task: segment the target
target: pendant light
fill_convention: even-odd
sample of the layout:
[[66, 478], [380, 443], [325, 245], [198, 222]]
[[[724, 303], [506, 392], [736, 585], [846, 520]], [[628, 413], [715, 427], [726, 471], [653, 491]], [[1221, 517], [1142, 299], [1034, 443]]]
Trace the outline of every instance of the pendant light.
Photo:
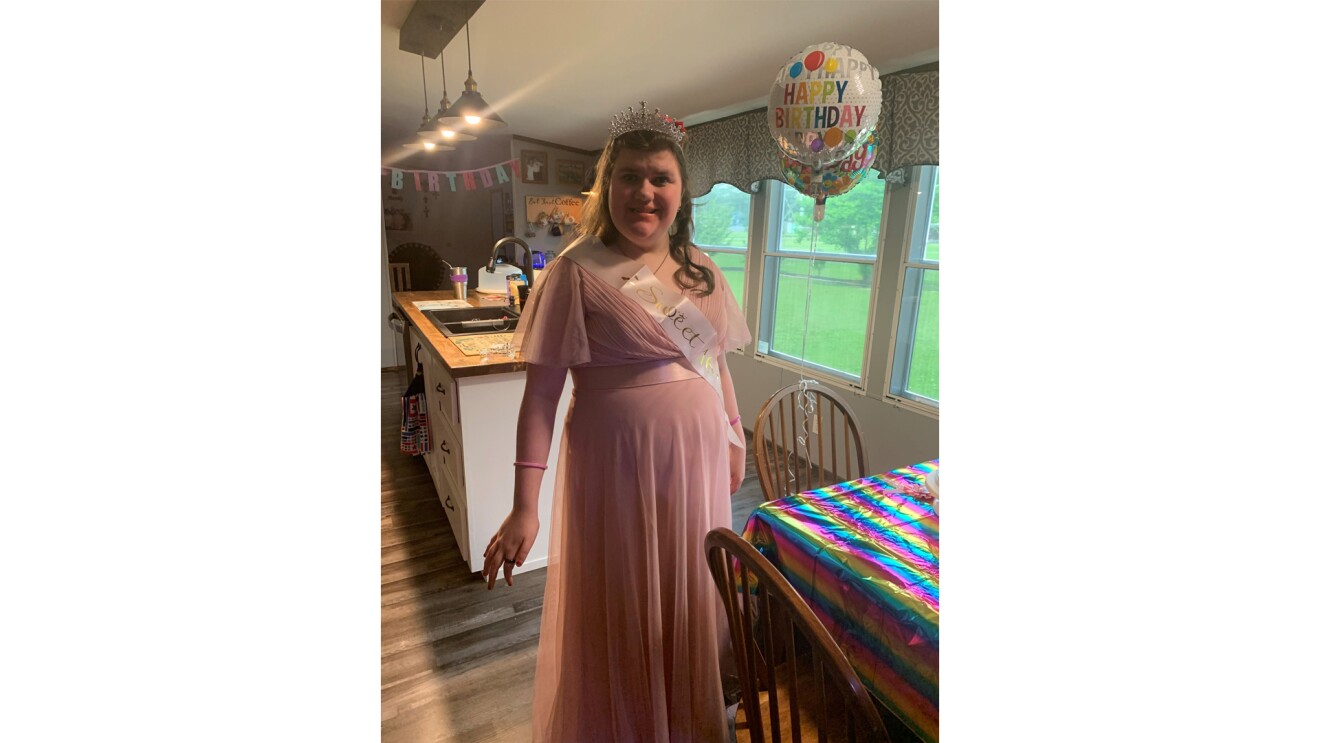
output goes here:
[[436, 142], [435, 139], [437, 135], [434, 130], [434, 119], [428, 116], [429, 104], [427, 97], [425, 73], [425, 56], [418, 54], [422, 64], [422, 72], [424, 99], [424, 107], [422, 123], [416, 133], [418, 139], [403, 146], [408, 149], [419, 149], [429, 152], [434, 152], [454, 150], [453, 146]]
[[508, 126], [486, 102], [477, 90], [477, 84], [471, 72], [470, 23], [465, 25], [469, 69], [464, 91], [457, 102], [440, 116], [440, 123], [455, 127], [462, 127], [464, 131], [480, 133], [492, 129]]
[[445, 69], [443, 50], [441, 50], [440, 55], [442, 66], [442, 86], [444, 91], [443, 96], [436, 113], [430, 122], [433, 129], [436, 134], [435, 141], [446, 143], [451, 143], [476, 140], [476, 134], [466, 132], [463, 127], [448, 125], [442, 121], [452, 107], [447, 94], [447, 73]]

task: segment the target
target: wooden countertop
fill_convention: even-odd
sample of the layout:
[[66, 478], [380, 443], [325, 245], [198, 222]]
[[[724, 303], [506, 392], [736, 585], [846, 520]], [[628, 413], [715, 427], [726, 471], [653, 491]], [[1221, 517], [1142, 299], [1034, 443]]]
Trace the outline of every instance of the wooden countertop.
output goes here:
[[[452, 376], [456, 378], [524, 371], [527, 366], [519, 353], [511, 357], [504, 354], [488, 356], [469, 356], [462, 351], [431, 322], [412, 302], [454, 299], [454, 291], [413, 291], [393, 293], [392, 298], [395, 308], [416, 330], [420, 341], [428, 345], [444, 363]], [[467, 303], [474, 307], [500, 306], [480, 303], [475, 292], [469, 292]]]

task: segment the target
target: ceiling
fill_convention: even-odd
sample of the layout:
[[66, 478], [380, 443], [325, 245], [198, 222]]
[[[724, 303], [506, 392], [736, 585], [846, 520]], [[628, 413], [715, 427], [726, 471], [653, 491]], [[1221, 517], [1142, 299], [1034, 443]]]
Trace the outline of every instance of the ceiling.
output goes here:
[[[400, 32], [417, 2], [422, 2], [415, 19], [432, 4], [453, 6], [436, 10], [458, 15], [460, 28], [436, 30], [448, 78], [442, 82], [439, 59], [425, 58], [426, 96], [432, 114], [446, 89], [451, 101], [458, 99], [469, 67], [465, 32], [471, 35], [471, 69], [480, 93], [509, 125], [499, 132], [587, 151], [601, 149], [610, 116], [643, 99], [689, 126], [765, 105], [771, 84], [789, 58], [809, 45], [832, 42], [853, 47], [882, 75], [938, 61], [938, 0], [484, 0], [381, 0], [382, 164], [400, 167], [438, 167], [445, 156], [404, 149], [402, 144], [412, 141], [423, 116], [423, 61], [419, 52], [400, 50]], [[471, 13], [466, 31], [460, 20]], [[410, 37], [407, 48], [419, 48]]]

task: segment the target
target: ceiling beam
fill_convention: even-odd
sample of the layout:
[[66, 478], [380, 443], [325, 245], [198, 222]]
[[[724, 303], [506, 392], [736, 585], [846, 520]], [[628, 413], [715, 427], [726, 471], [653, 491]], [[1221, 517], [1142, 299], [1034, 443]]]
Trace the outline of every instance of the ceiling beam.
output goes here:
[[401, 27], [399, 49], [406, 52], [420, 54], [435, 60], [441, 52], [458, 33], [485, 0], [417, 0]]

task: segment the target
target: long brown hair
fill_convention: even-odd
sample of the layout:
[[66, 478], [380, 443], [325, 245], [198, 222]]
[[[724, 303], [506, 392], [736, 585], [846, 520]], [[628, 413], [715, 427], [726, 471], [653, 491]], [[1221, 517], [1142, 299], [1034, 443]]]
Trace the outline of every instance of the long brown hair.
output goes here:
[[608, 143], [597, 161], [595, 177], [591, 192], [583, 207], [581, 233], [593, 235], [608, 244], [616, 240], [620, 235], [609, 214], [609, 186], [619, 152], [625, 149], [653, 153], [667, 150], [673, 154], [679, 166], [682, 189], [680, 203], [669, 237], [669, 254], [677, 267], [673, 276], [678, 285], [701, 296], [707, 296], [714, 291], [714, 274], [709, 268], [692, 262], [686, 249], [691, 242], [693, 205], [689, 190], [685, 156], [678, 144], [668, 137], [648, 130], [636, 130], [619, 136]]

